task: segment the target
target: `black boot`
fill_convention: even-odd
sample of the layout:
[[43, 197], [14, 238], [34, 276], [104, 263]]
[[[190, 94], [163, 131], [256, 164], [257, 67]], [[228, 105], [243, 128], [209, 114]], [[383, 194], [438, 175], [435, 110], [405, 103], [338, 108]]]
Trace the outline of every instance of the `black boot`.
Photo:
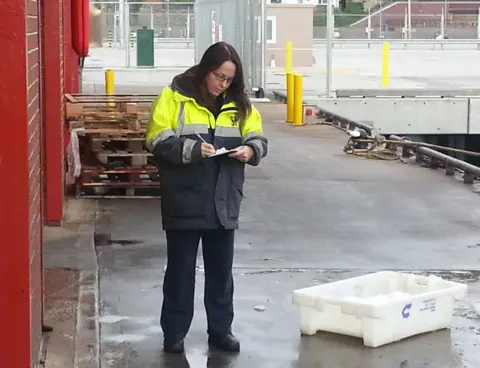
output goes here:
[[169, 353], [180, 354], [184, 352], [184, 341], [182, 340], [179, 341], [174, 343], [168, 341], [164, 341], [164, 352]]
[[240, 344], [233, 334], [229, 333], [229, 334], [221, 336], [214, 335], [210, 335], [208, 339], [209, 346], [223, 351], [230, 352], [240, 352]]

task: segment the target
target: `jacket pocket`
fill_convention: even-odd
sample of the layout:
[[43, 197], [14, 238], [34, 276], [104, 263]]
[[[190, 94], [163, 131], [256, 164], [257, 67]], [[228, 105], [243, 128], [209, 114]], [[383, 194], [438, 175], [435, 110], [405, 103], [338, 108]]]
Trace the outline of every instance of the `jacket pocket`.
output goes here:
[[235, 160], [229, 166], [229, 174], [230, 182], [228, 188], [228, 197], [229, 197], [227, 213], [229, 218], [238, 218], [239, 216], [241, 204], [244, 196], [243, 192], [243, 188], [245, 177], [244, 171], [245, 169], [245, 164]]
[[181, 166], [170, 169], [163, 175], [163, 183], [161, 180], [162, 192], [162, 197], [164, 216], [181, 218], [204, 217], [205, 213], [207, 196], [206, 195], [207, 190], [205, 181], [203, 179], [205, 174], [200, 166], [194, 166], [192, 165]]

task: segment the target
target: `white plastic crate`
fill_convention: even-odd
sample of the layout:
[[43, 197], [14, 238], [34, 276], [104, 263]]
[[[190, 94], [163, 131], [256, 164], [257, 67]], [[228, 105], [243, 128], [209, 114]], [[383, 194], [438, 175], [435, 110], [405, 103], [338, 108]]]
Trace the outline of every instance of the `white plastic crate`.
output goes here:
[[468, 287], [463, 284], [444, 280], [436, 276], [425, 276], [387, 271], [382, 271], [348, 279], [293, 291], [293, 303], [299, 306], [300, 314], [301, 334], [313, 335], [318, 331], [324, 331], [363, 338], [364, 346], [377, 347], [415, 335], [450, 327], [453, 315], [454, 302], [465, 297]]

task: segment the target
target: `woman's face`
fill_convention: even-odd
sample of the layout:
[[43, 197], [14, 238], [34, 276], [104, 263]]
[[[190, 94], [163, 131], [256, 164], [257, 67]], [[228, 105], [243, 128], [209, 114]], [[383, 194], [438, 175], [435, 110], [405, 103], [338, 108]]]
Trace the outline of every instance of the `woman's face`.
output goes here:
[[236, 72], [236, 67], [234, 63], [230, 61], [226, 61], [217, 69], [209, 73], [206, 80], [207, 86], [209, 93], [216, 97], [222, 94], [231, 84], [235, 76]]

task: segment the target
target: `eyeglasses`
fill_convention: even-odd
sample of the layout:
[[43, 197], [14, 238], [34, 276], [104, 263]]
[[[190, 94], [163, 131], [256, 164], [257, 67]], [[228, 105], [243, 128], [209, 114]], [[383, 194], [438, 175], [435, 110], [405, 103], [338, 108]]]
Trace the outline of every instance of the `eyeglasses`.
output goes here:
[[213, 72], [217, 79], [222, 82], [225, 81], [229, 84], [233, 82], [234, 78], [235, 77], [227, 77], [222, 74], [215, 72]]

